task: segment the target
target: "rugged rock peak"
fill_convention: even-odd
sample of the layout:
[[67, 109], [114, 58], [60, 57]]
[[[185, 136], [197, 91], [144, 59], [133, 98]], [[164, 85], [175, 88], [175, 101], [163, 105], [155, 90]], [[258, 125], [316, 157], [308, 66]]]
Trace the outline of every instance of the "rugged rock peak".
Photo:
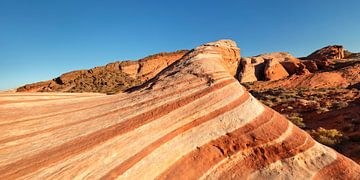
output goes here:
[[359, 179], [360, 166], [331, 149], [316, 142], [305, 132], [301, 130], [275, 111], [263, 105], [248, 93], [233, 76], [227, 64], [239, 58], [231, 45], [220, 46], [221, 42], [214, 45], [206, 45], [196, 48], [181, 59], [165, 69], [151, 81], [145, 89], [108, 96], [96, 94], [63, 94], [47, 93], [28, 96], [28, 94], [2, 94], [2, 98], [7, 100], [0, 104], [1, 125], [7, 127], [0, 131], [0, 179], [48, 179], [52, 178], [67, 179], [81, 178], [96, 179], [265, 179]]
[[305, 59], [314, 60], [328, 60], [339, 59], [343, 59], [345, 56], [345, 51], [343, 47], [344, 46], [338, 45], [332, 45], [320, 49], [314, 52], [305, 58]]

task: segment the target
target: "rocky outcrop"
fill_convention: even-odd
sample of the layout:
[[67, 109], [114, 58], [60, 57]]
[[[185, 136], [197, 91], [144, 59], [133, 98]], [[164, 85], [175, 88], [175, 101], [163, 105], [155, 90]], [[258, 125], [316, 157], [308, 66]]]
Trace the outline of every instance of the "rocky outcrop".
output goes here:
[[306, 68], [309, 72], [314, 73], [318, 71], [319, 69], [316, 63], [316, 61], [305, 60], [301, 62], [301, 63], [305, 65]]
[[289, 76], [289, 75], [285, 69], [280, 63], [278, 60], [274, 59], [265, 59], [265, 64], [264, 75], [266, 80], [278, 80], [286, 77]]
[[240, 82], [253, 82], [258, 80], [257, 77], [256, 69], [256, 65], [253, 64], [251, 59], [249, 58], [242, 58], [240, 62], [241, 72], [239, 72], [238, 78]]
[[[239, 71], [238, 76], [237, 76], [240, 82], [251, 82], [263, 80], [277, 80], [287, 76], [293, 73], [289, 72], [287, 68], [282, 63], [288, 64], [287, 63], [296, 65], [296, 64], [300, 63], [300, 60], [285, 52], [273, 52], [275, 53], [264, 54], [252, 57], [242, 58], [240, 62]], [[273, 62], [274, 66], [269, 69], [265, 69], [267, 65], [266, 60], [270, 60], [269, 62]], [[293, 66], [295, 72], [298, 66]]]
[[311, 60], [328, 60], [339, 59], [343, 59], [345, 56], [345, 51], [343, 47], [344, 46], [336, 45], [331, 45], [333, 46], [328, 46], [318, 50], [314, 52], [308, 56], [307, 55], [306, 59]]
[[161, 53], [153, 55], [137, 61], [125, 61], [110, 63], [104, 66], [97, 67], [87, 70], [71, 71], [73, 72], [66, 73], [52, 80], [30, 84], [21, 87], [16, 90], [19, 92], [91, 92], [112, 93], [122, 91], [141, 84], [146, 81], [152, 78], [162, 70], [179, 59], [188, 52], [187, 49], [170, 53]]
[[200, 46], [162, 71], [154, 78], [132, 92], [106, 96], [102, 95], [50, 93], [24, 94], [2, 94], [0, 109], [1, 128], [0, 135], [0, 179], [80, 179], [84, 178], [93, 179], [263, 179], [309, 179], [313, 178], [326, 179], [359, 179], [360, 166], [333, 150], [316, 142], [305, 132], [296, 127], [284, 117], [259, 102], [244, 89], [233, 76], [232, 70], [229, 65], [238, 61], [239, 57], [236, 53], [235, 43], [231, 41], [219, 41]]

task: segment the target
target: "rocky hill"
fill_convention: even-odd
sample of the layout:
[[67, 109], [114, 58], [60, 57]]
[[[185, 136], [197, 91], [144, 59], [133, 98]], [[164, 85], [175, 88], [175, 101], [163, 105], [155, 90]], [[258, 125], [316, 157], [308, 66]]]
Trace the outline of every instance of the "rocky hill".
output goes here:
[[316, 142], [310, 135], [293, 124], [283, 116], [259, 102], [234, 78], [240, 59], [240, 53], [234, 41], [222, 40], [197, 47], [162, 71], [155, 77], [142, 85], [125, 93], [107, 96], [101, 94], [27, 93], [3, 93], [0, 105], [0, 125], [2, 129], [0, 133], [0, 179], [30, 178], [35, 179], [84, 179], [116, 179], [275, 179], [360, 179], [360, 166], [332, 149]]
[[91, 92], [114, 93], [123, 91], [131, 87], [139, 85], [152, 78], [162, 70], [173, 63], [187, 53], [187, 49], [169, 53], [161, 53], [149, 56], [145, 58], [135, 61], [122, 61], [106, 64], [108, 65], [93, 68], [88, 70], [80, 70], [66, 73], [52, 80], [30, 84], [18, 88], [16, 92]]

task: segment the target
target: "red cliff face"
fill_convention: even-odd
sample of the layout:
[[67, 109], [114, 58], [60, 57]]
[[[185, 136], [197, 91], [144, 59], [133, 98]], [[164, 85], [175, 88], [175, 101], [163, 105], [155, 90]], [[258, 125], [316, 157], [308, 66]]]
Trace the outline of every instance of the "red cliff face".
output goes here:
[[17, 89], [18, 92], [91, 92], [112, 93], [122, 91], [134, 86], [139, 85], [152, 78], [162, 70], [179, 59], [189, 51], [184, 50], [168, 53], [161, 53], [153, 55], [137, 61], [126, 61], [110, 63], [105, 66], [96, 67], [88, 70], [80, 70], [67, 73], [64, 74], [59, 77], [52, 80], [25, 85]]
[[305, 132], [301, 130], [275, 111], [263, 105], [248, 93], [234, 77], [234, 69], [231, 64], [237, 63], [240, 57], [234, 41], [224, 40], [199, 46], [182, 58], [163, 70], [151, 80], [131, 92], [107, 96], [99, 94], [27, 93], [0, 94], [4, 101], [0, 103], [0, 146], [0, 179], [30, 178], [35, 179], [57, 178], [62, 179], [84, 178], [93, 179], [245, 179], [312, 179], [359, 179], [360, 166], [331, 149], [316, 142]]

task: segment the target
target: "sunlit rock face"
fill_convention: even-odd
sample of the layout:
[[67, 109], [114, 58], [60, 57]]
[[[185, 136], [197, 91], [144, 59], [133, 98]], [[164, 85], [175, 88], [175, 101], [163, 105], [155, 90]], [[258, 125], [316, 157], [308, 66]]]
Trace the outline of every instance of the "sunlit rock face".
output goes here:
[[240, 58], [239, 50], [234, 41], [222, 40], [197, 47], [182, 58], [163, 70], [154, 78], [143, 85], [126, 93], [107, 96], [102, 94], [27, 93], [2, 93], [0, 105], [0, 179], [116, 179], [246, 179], [312, 179], [359, 179], [360, 169], [359, 165], [339, 154], [333, 150], [316, 142], [306, 133], [295, 126], [282, 116], [253, 98], [239, 83], [234, 77], [236, 70], [232, 65], [238, 63]]

